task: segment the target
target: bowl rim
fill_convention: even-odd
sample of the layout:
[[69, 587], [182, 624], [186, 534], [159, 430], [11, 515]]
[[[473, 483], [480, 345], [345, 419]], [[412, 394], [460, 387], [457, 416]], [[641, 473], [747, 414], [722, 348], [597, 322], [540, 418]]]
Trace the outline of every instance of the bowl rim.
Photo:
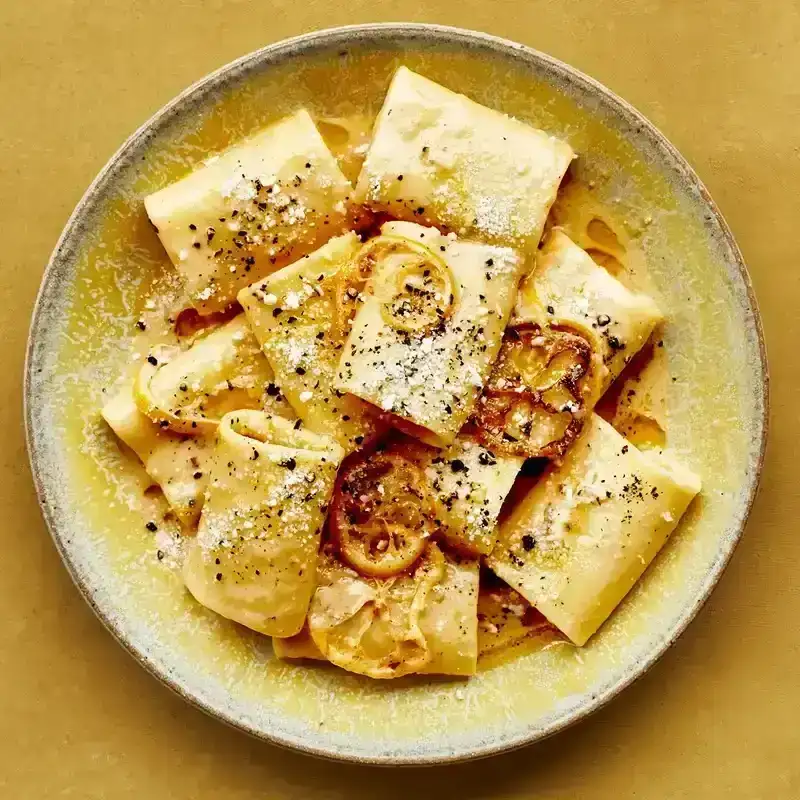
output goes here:
[[[387, 766], [419, 766], [462, 762], [504, 753], [549, 738], [599, 710], [650, 669], [675, 642], [704, 605], [725, 570], [745, 528], [756, 497], [764, 465], [769, 425], [769, 373], [763, 327], [751, 279], [739, 248], [724, 217], [695, 171], [662, 132], [633, 106], [598, 81], [571, 66], [529, 46], [483, 32], [439, 24], [392, 22], [349, 25], [317, 30], [274, 42], [229, 62], [184, 89], [133, 132], [115, 152], [92, 181], [68, 219], [45, 268], [32, 313], [25, 358], [23, 400], [26, 444], [37, 497], [47, 528], [74, 584], [100, 621], [141, 666], [187, 702], [216, 719], [271, 744], [334, 761]], [[46, 288], [54, 281], [62, 260], [69, 261], [71, 238], [80, 235], [82, 219], [112, 177], [117, 166], [125, 161], [125, 154], [173, 118], [196, 96], [222, 85], [230, 77], [306, 53], [363, 42], [416, 42], [480, 47], [545, 68], [577, 85], [588, 94], [600, 95], [613, 112], [650, 139], [650, 143], [669, 160], [669, 166], [696, 192], [730, 255], [731, 277], [743, 289], [744, 309], [751, 313], [756, 344], [754, 367], [760, 370], [760, 418], [754, 420], [754, 438], [758, 454], [748, 473], [740, 515], [725, 552], [711, 565], [692, 603], [683, 609], [666, 637], [642, 657], [628, 673], [544, 728], [523, 730], [511, 738], [452, 753], [360, 755], [260, 728], [197, 696], [159, 666], [146, 650], [104, 609], [68, 550], [51, 498], [53, 491], [42, 467], [48, 439], [36, 430], [34, 416], [43, 399], [34, 390], [37, 359], [36, 337], [44, 319]]]

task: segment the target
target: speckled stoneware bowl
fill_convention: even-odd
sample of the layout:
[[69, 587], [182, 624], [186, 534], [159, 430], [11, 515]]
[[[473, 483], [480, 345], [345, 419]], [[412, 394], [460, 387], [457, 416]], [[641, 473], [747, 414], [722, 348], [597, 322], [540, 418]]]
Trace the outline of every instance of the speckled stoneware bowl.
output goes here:
[[[692, 619], [715, 585], [739, 538], [756, 491], [765, 446], [768, 376], [759, 320], [747, 273], [729, 230], [701, 183], [675, 149], [636, 111], [599, 84], [567, 66], [523, 46], [481, 34], [442, 27], [394, 24], [354, 27], [311, 34], [273, 45], [236, 61], [189, 88], [137, 131], [102, 170], [72, 215], [47, 268], [32, 323], [26, 377], [26, 418], [30, 455], [42, 510], [58, 549], [83, 595], [113, 634], [148, 670], [192, 703], [220, 719], [271, 742], [327, 757], [382, 764], [439, 763], [490, 755], [547, 737], [602, 706], [651, 666]], [[597, 179], [597, 191], [636, 236], [648, 263], [657, 296], [670, 319], [666, 335], [672, 377], [668, 398], [669, 444], [705, 479], [702, 497], [637, 587], [586, 648], [555, 647], [484, 669], [470, 681], [410, 678], [383, 684], [325, 666], [293, 666], [275, 660], [269, 640], [251, 634], [199, 607], [187, 595], [176, 575], [157, 559], [140, 512], [142, 478], [127, 467], [98, 413], [103, 393], [127, 361], [132, 329], [151, 282], [167, 262], [143, 213], [141, 197], [187, 171], [213, 151], [303, 104], [322, 117], [377, 110], [392, 70], [401, 63], [568, 140], [581, 156], [575, 167], [583, 180]]]

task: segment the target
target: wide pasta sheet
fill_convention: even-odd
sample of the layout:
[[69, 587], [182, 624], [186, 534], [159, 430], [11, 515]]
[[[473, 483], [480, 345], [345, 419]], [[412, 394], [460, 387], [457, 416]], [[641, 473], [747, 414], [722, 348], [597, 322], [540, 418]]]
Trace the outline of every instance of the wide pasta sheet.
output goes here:
[[340, 358], [336, 387], [369, 402], [390, 416], [391, 423], [431, 444], [442, 447], [451, 444], [469, 416], [498, 351], [514, 303], [523, 262], [514, 250], [453, 239], [436, 230], [411, 223], [393, 222], [382, 225], [381, 234], [398, 242], [397, 247], [424, 248], [448, 275], [450, 297], [434, 301], [447, 303], [447, 313], [433, 329], [411, 334], [387, 321], [387, 283], [394, 292], [397, 271], [392, 264], [377, 263]]
[[386, 579], [365, 578], [341, 563], [333, 552], [328, 552], [321, 558], [319, 585], [310, 609], [307, 626], [295, 638], [272, 641], [276, 656], [287, 659], [307, 658], [326, 659], [347, 670], [379, 679], [393, 678], [412, 673], [431, 673], [455, 675], [474, 675], [477, 662], [477, 621], [478, 561], [443, 554], [436, 545], [430, 545], [427, 553], [412, 572]]
[[198, 339], [186, 350], [154, 347], [138, 373], [134, 385], [134, 397], [140, 410], [163, 428], [189, 435], [214, 434], [221, 418], [231, 410], [260, 408], [264, 405], [285, 416], [292, 416], [291, 407], [267, 393], [275, 375], [262, 353], [244, 315], [240, 315]]
[[343, 450], [333, 439], [300, 429], [285, 419], [257, 411], [237, 411], [225, 416], [219, 426], [218, 439], [211, 463], [210, 479], [197, 535], [187, 548], [183, 579], [191, 593], [203, 605], [258, 632], [272, 636], [293, 636], [302, 628], [317, 579], [317, 560], [322, 526]]
[[521, 283], [512, 321], [514, 325], [536, 324], [543, 329], [554, 328], [576, 331], [588, 340], [597, 358], [593, 403], [597, 401], [610, 384], [646, 342], [655, 326], [664, 319], [656, 304], [648, 295], [628, 289], [561, 231], [555, 228], [548, 237], [537, 259], [535, 268]]
[[139, 409], [134, 398], [133, 381], [129, 380], [122, 385], [102, 409], [102, 415], [117, 437], [136, 454], [150, 477], [161, 489], [172, 510], [183, 525], [189, 529], [196, 524], [199, 518], [208, 477], [208, 459], [214, 443], [213, 436], [186, 436], [163, 429]]
[[347, 229], [351, 187], [306, 110], [302, 109], [214, 157], [181, 180], [145, 198], [146, 210], [172, 263], [184, 279], [191, 302], [203, 314], [219, 311], [233, 302], [239, 289], [320, 246], [330, 235]]
[[532, 256], [540, 240], [544, 223], [561, 181], [575, 154], [569, 145], [533, 127], [477, 103], [401, 66], [394, 76], [375, 127], [374, 134], [357, 185], [356, 200], [400, 219], [425, 222], [489, 244], [512, 246]]
[[241, 291], [238, 298], [276, 378], [276, 382], [303, 423], [313, 431], [334, 436], [346, 450], [353, 451], [382, 427], [363, 401], [335, 390], [333, 386], [346, 333], [337, 304], [337, 292], [343, 291], [342, 280], [361, 246], [360, 237], [351, 232], [332, 239], [320, 249]]
[[497, 522], [503, 503], [511, 490], [518, 473], [524, 462], [522, 457], [497, 455], [467, 435], [459, 435], [451, 446], [443, 450], [428, 449], [421, 460], [427, 479], [433, 490], [443, 518], [443, 534], [448, 544], [460, 552], [476, 556], [488, 554], [493, 549], [497, 535]]
[[699, 477], [661, 453], [639, 451], [596, 414], [591, 416], [583, 433], [559, 465], [552, 465], [501, 524], [498, 542], [487, 561], [492, 570], [527, 599], [576, 644], [583, 645], [601, 625], [636, 582], [668, 538], [700, 488]]
[[293, 417], [292, 408], [278, 397], [270, 397], [266, 391], [274, 375], [241, 313], [228, 322], [198, 338], [186, 349], [170, 346], [156, 346], [134, 376], [123, 382], [103, 408], [102, 415], [115, 433], [139, 458], [153, 481], [159, 485], [174, 512], [184, 526], [192, 528], [199, 518], [208, 477], [207, 462], [220, 418], [231, 409], [259, 409], [263, 407], [287, 417]]

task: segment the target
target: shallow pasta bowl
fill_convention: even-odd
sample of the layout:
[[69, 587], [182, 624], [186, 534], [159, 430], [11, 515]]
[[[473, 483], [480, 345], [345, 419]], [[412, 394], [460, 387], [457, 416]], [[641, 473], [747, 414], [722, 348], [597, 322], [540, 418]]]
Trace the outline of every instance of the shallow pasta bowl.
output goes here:
[[[74, 211], [47, 267], [32, 322], [26, 371], [26, 425], [33, 472], [45, 519], [68, 569], [90, 606], [132, 655], [164, 683], [203, 710], [260, 738], [317, 755], [368, 763], [396, 764], [437, 763], [487, 756], [547, 737], [596, 710], [648, 669], [684, 629], [710, 594], [740, 537], [757, 488], [767, 433], [767, 370], [760, 322], [744, 263], [727, 226], [696, 175], [664, 137], [635, 110], [590, 78], [534, 50], [486, 35], [437, 26], [394, 24], [351, 27], [311, 34], [266, 47], [227, 66], [186, 90], [136, 132], [110, 160]], [[336, 118], [377, 110], [393, 68], [403, 63], [471, 97], [567, 139], [581, 156], [576, 169], [629, 228], [645, 256], [659, 302], [670, 320], [666, 335], [672, 381], [667, 399], [670, 444], [704, 479], [704, 493], [652, 567], [605, 626], [580, 652], [564, 647], [541, 650], [479, 672], [469, 682], [415, 679], [378, 683], [323, 666], [290, 665], [274, 659], [269, 640], [250, 635], [193, 603], [175, 573], [160, 562], [140, 521], [142, 476], [125, 470], [116, 443], [98, 415], [103, 395], [125, 362], [131, 333], [150, 284], [167, 263], [143, 214], [142, 199], [215, 151], [302, 105], [318, 117]]]

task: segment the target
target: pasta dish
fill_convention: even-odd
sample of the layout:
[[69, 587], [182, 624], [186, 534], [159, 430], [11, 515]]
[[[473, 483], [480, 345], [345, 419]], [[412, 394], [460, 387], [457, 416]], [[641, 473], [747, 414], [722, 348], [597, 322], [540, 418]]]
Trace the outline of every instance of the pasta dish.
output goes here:
[[569, 220], [571, 145], [400, 67], [350, 174], [321, 133], [323, 123], [302, 109], [205, 161], [189, 175], [145, 198], [145, 210], [183, 287], [180, 306], [162, 330], [147, 313], [136, 323], [147, 353], [110, 391], [102, 414], [122, 444], [140, 460], [167, 510], [143, 523], [153, 533], [170, 517], [182, 526], [182, 581], [200, 605], [272, 639], [277, 658], [322, 661], [378, 680], [413, 674], [474, 675], [480, 659], [540, 636], [583, 647], [638, 581], [700, 490], [700, 481], [667, 447], [662, 385], [668, 373], [662, 334], [666, 321], [652, 291], [626, 274], [619, 237], [598, 217], [577, 228]]

